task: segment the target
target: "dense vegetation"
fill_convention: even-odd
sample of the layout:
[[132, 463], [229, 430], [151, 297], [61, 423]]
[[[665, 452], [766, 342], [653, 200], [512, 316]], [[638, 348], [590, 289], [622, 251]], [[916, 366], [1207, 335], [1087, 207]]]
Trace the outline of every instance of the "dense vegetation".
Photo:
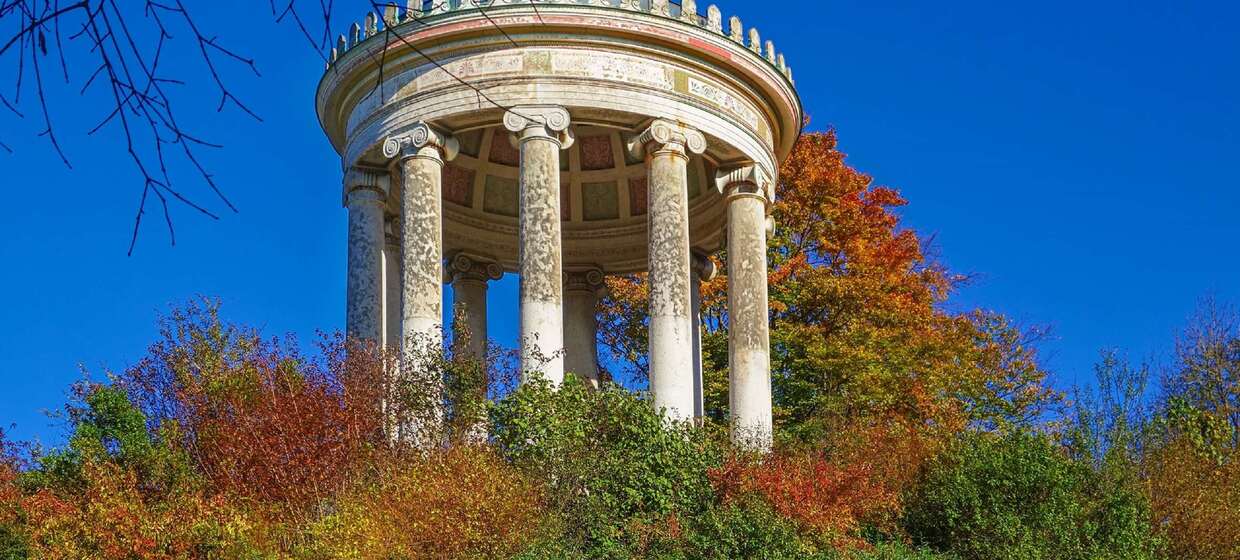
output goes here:
[[[900, 228], [893, 210], [905, 201], [846, 165], [831, 133], [804, 136], [782, 172], [771, 246], [771, 306], [777, 449], [765, 457], [733, 449], [726, 443], [726, 277], [704, 286], [708, 421], [699, 426], [667, 424], [638, 392], [611, 385], [595, 390], [571, 377], [557, 390], [536, 381], [516, 388], [510, 363], [498, 349], [484, 364], [432, 352], [415, 364], [332, 337], [307, 354], [290, 340], [267, 340], [251, 329], [224, 321], [212, 302], [194, 302], [163, 318], [161, 336], [138, 365], [77, 386], [64, 414], [71, 430], [65, 447], [37, 450], [0, 439], [0, 559], [343, 558], [384, 560], [434, 558], [932, 560], [1166, 558], [1231, 559], [1240, 555], [1240, 336], [1235, 313], [1208, 301], [1175, 344], [1175, 358], [1164, 368], [1129, 364], [1119, 353], [1105, 352], [1096, 368], [1098, 384], [1062, 397], [1049, 389], [1035, 349], [1040, 330], [1022, 330], [992, 311], [946, 312], [943, 305], [964, 279], [927, 257], [916, 233]], [[611, 279], [611, 295], [600, 308], [603, 344], [640, 379], [644, 372], [645, 284], [641, 277]], [[413, 371], [431, 371], [446, 381], [443, 391]], [[425, 413], [438, 402], [451, 403], [441, 420]]]

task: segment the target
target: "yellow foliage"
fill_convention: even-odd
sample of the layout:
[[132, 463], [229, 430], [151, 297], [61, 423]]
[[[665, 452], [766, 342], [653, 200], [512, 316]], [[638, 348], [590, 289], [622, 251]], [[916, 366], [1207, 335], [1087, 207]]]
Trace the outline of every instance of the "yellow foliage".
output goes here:
[[1234, 451], [1221, 462], [1200, 452], [1184, 437], [1153, 452], [1147, 464], [1149, 475], [1148, 482], [1155, 527], [1166, 532], [1173, 557], [1200, 560], [1233, 560], [1240, 557], [1240, 454]]
[[378, 468], [376, 479], [363, 481], [342, 495], [336, 513], [321, 520], [311, 529], [315, 552], [327, 557], [351, 560], [493, 558], [509, 557], [527, 547], [541, 532], [546, 514], [539, 489], [506, 464], [488, 448], [461, 446], [429, 453], [425, 457], [393, 459]]

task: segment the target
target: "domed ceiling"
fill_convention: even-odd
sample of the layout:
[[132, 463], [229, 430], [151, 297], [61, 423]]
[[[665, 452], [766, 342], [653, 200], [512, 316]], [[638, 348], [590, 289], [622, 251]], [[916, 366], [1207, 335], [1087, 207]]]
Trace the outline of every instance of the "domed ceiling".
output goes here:
[[[643, 161], [631, 157], [625, 148], [619, 131], [602, 127], [576, 126], [576, 143], [561, 156], [561, 211], [564, 222], [604, 225], [642, 217], [647, 213], [647, 172]], [[516, 219], [518, 212], [519, 153], [506, 130], [491, 127], [456, 134], [461, 147], [460, 155], [444, 167], [443, 195], [446, 202], [485, 214]], [[688, 194], [691, 201], [697, 199], [706, 189], [704, 178], [713, 175], [713, 166], [702, 157], [693, 157], [688, 166]]]

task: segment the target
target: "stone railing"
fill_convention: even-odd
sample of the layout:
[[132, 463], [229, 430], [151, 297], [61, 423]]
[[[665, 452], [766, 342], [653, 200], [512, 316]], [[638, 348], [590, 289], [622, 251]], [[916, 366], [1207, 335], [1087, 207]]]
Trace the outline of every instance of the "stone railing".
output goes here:
[[658, 15], [699, 27], [729, 38], [767, 61], [792, 82], [792, 69], [786, 63], [784, 55], [777, 52], [772, 40], [763, 41], [757, 28], [745, 29], [739, 16], [729, 17], [725, 31], [723, 18], [718, 6], [710, 5], [703, 13], [699, 11], [696, 0], [553, 0], [432, 0], [428, 3], [418, 0], [408, 0], [404, 8], [393, 2], [385, 5], [381, 18], [373, 12], [367, 14], [362, 24], [353, 23], [347, 35], [341, 35], [329, 55], [329, 66], [354, 47], [383, 30], [411, 22], [424, 23], [430, 18], [448, 13], [484, 9], [500, 6], [563, 4], [610, 8]]

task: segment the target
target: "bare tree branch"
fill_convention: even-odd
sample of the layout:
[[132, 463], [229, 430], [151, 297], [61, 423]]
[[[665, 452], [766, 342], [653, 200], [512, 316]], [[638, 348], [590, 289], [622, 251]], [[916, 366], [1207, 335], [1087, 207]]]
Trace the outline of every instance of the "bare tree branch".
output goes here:
[[[223, 65], [238, 65], [261, 77], [255, 60], [225, 45], [218, 36], [206, 32], [182, 0], [0, 0], [0, 68], [8, 65], [16, 74], [12, 99], [0, 93], [0, 105], [19, 119], [24, 119], [23, 103], [35, 105], [41, 123], [35, 137], [45, 137], [61, 161], [71, 170], [71, 159], [57, 125], [60, 98], [49, 92], [44, 58], [53, 57], [65, 84], [71, 84], [70, 65], [92, 69], [71, 93], [81, 97], [104, 96], [106, 103], [84, 102], [102, 109], [99, 120], [84, 130], [88, 138], [108, 129], [123, 136], [126, 157], [143, 179], [127, 254], [133, 254], [149, 201], [156, 200], [173, 246], [176, 240], [171, 201], [213, 220], [220, 217], [175, 184], [173, 169], [189, 169], [199, 177], [216, 200], [232, 212], [238, 211], [203, 162], [201, 149], [222, 147], [181, 124], [184, 110], [175, 105], [166, 87], [187, 85], [185, 81], [165, 73], [163, 62], [170, 48], [180, 44], [195, 51], [205, 67], [204, 73], [219, 96], [216, 113], [231, 105], [260, 123], [261, 117], [231, 89], [223, 76]], [[276, 0], [269, 0], [276, 23], [291, 21], [320, 58], [329, 40], [333, 0], [279, 0], [283, 6], [277, 13]], [[313, 39], [305, 14], [321, 13], [322, 28], [318, 42]], [[33, 79], [34, 98], [23, 97], [28, 70]], [[0, 137], [0, 150], [11, 154], [15, 150]], [[185, 34], [179, 42], [173, 36]]]

